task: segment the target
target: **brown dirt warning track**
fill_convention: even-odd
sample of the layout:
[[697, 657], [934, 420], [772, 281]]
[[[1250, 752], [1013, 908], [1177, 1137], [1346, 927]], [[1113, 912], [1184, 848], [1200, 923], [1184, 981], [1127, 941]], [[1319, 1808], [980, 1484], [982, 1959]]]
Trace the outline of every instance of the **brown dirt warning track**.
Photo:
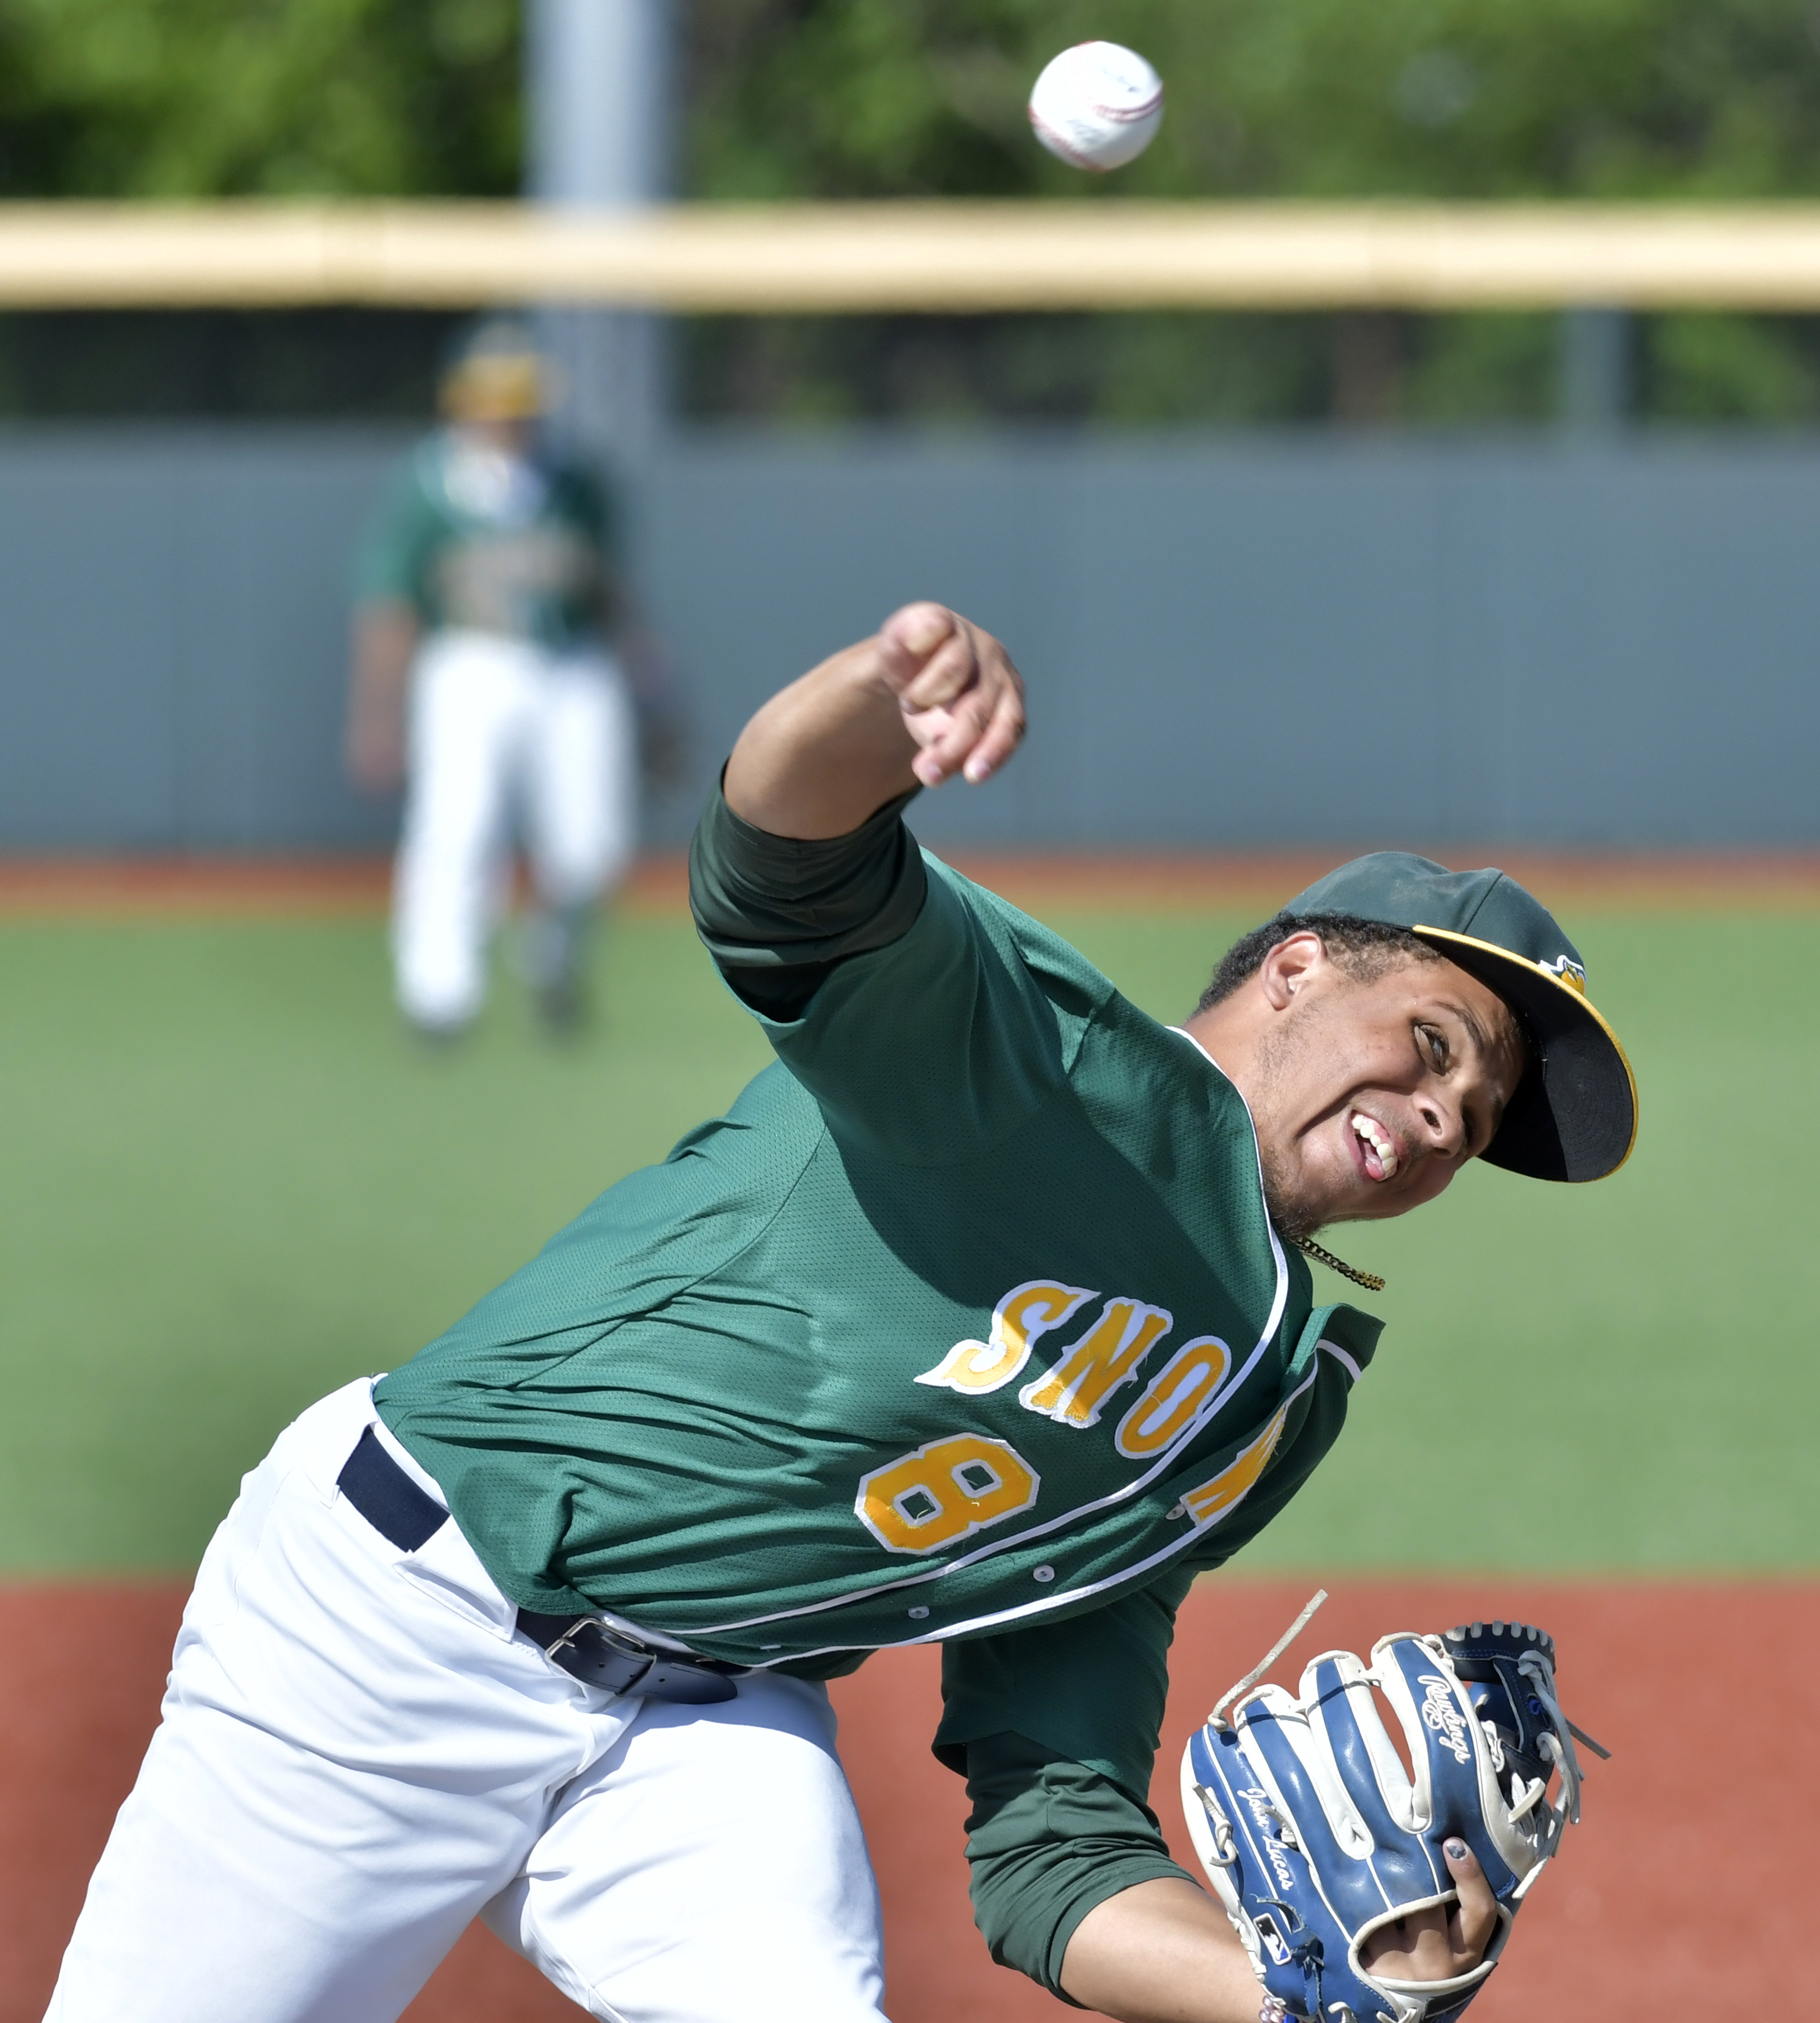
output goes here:
[[[376, 914], [387, 905], [390, 861], [379, 858], [0, 858], [0, 916], [271, 917]], [[1019, 905], [1040, 912], [1044, 906], [1270, 909], [1332, 869], [1343, 853], [1332, 851], [1212, 854], [952, 853], [956, 868]], [[1820, 853], [1541, 853], [1453, 844], [1441, 854], [1459, 865], [1497, 862], [1551, 902], [1648, 907], [1713, 904], [1753, 909], [1820, 905]], [[616, 901], [634, 912], [682, 912], [687, 904], [686, 860], [677, 854], [649, 856], [638, 863]]]
[[[1564, 1700], [1574, 1718], [1617, 1753], [1589, 1772], [1585, 1820], [1524, 1912], [1508, 1956], [1472, 2013], [1479, 2023], [1724, 2023], [1799, 2013], [1820, 1828], [1820, 1582], [1595, 1583], [1453, 1579], [1346, 1582], [1275, 1676], [1290, 1684], [1309, 1655], [1335, 1645], [1361, 1650], [1391, 1628], [1438, 1629], [1463, 1618], [1504, 1615], [1542, 1622], [1559, 1641]], [[151, 1730], [183, 1593], [176, 1585], [74, 1584], [0, 1588], [0, 2023], [38, 2023], [92, 1864]], [[835, 1688], [845, 1759], [863, 1813], [886, 1906], [889, 2009], [895, 2023], [1035, 2023], [1062, 2007], [1019, 1976], [992, 1966], [971, 1925], [965, 1892], [963, 1789], [927, 1753], [939, 1702], [937, 1653], [920, 1650], [882, 1655]], [[1214, 1699], [1263, 1653], [1307, 1598], [1310, 1582], [1223, 1580], [1202, 1586], [1184, 1608], [1171, 1670], [1175, 1682], [1152, 1802], [1177, 1853], [1186, 1852], [1175, 1783], [1182, 1743]], [[579, 2013], [477, 1926], [468, 1933], [407, 2013], [411, 2023], [557, 2023]]]

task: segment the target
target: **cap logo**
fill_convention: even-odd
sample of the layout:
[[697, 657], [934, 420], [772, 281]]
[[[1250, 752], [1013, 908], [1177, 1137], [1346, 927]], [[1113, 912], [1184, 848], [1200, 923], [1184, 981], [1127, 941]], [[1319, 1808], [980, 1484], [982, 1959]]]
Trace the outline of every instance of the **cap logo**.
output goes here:
[[1537, 967], [1584, 997], [1587, 992], [1586, 971], [1583, 965], [1564, 953], [1551, 960], [1537, 963]]

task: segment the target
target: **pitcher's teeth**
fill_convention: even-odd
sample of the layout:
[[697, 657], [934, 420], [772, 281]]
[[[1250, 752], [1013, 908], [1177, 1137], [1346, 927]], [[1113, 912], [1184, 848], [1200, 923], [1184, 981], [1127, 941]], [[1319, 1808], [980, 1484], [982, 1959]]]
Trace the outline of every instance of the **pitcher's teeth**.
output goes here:
[[1368, 1145], [1377, 1158], [1382, 1169], [1381, 1178], [1387, 1180], [1394, 1176], [1398, 1167], [1398, 1159], [1392, 1141], [1373, 1121], [1361, 1113], [1354, 1112], [1350, 1121], [1356, 1135]]

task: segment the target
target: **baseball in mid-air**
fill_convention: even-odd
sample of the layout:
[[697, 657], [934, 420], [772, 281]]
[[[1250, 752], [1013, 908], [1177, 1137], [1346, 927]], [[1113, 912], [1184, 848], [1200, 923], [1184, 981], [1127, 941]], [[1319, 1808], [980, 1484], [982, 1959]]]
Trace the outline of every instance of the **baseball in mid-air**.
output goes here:
[[1161, 126], [1164, 89], [1157, 72], [1142, 55], [1116, 44], [1096, 40], [1073, 46], [1054, 57], [1039, 75], [1029, 101], [1029, 115], [1035, 135], [1051, 153], [1076, 168], [1104, 172], [1127, 163], [1143, 152]]

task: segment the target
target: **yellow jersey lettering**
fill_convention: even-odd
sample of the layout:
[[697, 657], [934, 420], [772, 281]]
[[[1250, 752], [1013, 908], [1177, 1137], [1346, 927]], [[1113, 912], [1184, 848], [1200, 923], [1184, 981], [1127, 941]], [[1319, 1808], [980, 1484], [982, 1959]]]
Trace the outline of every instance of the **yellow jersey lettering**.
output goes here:
[[1193, 1339], [1179, 1349], [1127, 1413], [1118, 1428], [1114, 1442], [1120, 1453], [1131, 1459], [1147, 1459], [1169, 1447], [1193, 1422], [1222, 1384], [1232, 1363], [1229, 1347], [1218, 1337], [1210, 1336]]
[[1038, 1337], [1069, 1321], [1084, 1302], [1096, 1296], [1091, 1290], [1036, 1279], [1021, 1284], [1004, 1296], [995, 1310], [989, 1342], [967, 1340], [956, 1344], [936, 1366], [915, 1378], [916, 1383], [951, 1388], [964, 1394], [989, 1393], [1013, 1380], [1022, 1370]]
[[1170, 1312], [1134, 1299], [1110, 1299], [1091, 1329], [1066, 1351], [1044, 1376], [1025, 1386], [1018, 1399], [1025, 1407], [1063, 1425], [1086, 1429], [1095, 1424], [1105, 1400], [1121, 1385], [1135, 1380], [1145, 1355], [1173, 1323]]
[[963, 1434], [937, 1440], [864, 1476], [860, 1483], [854, 1508], [861, 1520], [888, 1551], [918, 1554], [932, 1552], [1034, 1505], [1040, 1486], [1039, 1475], [1005, 1442], [981, 1436]]
[[1288, 1415], [1288, 1407], [1280, 1407], [1261, 1432], [1218, 1475], [1186, 1494], [1182, 1500], [1198, 1529], [1214, 1523], [1230, 1512], [1258, 1480], [1269, 1462], [1281, 1438]]

